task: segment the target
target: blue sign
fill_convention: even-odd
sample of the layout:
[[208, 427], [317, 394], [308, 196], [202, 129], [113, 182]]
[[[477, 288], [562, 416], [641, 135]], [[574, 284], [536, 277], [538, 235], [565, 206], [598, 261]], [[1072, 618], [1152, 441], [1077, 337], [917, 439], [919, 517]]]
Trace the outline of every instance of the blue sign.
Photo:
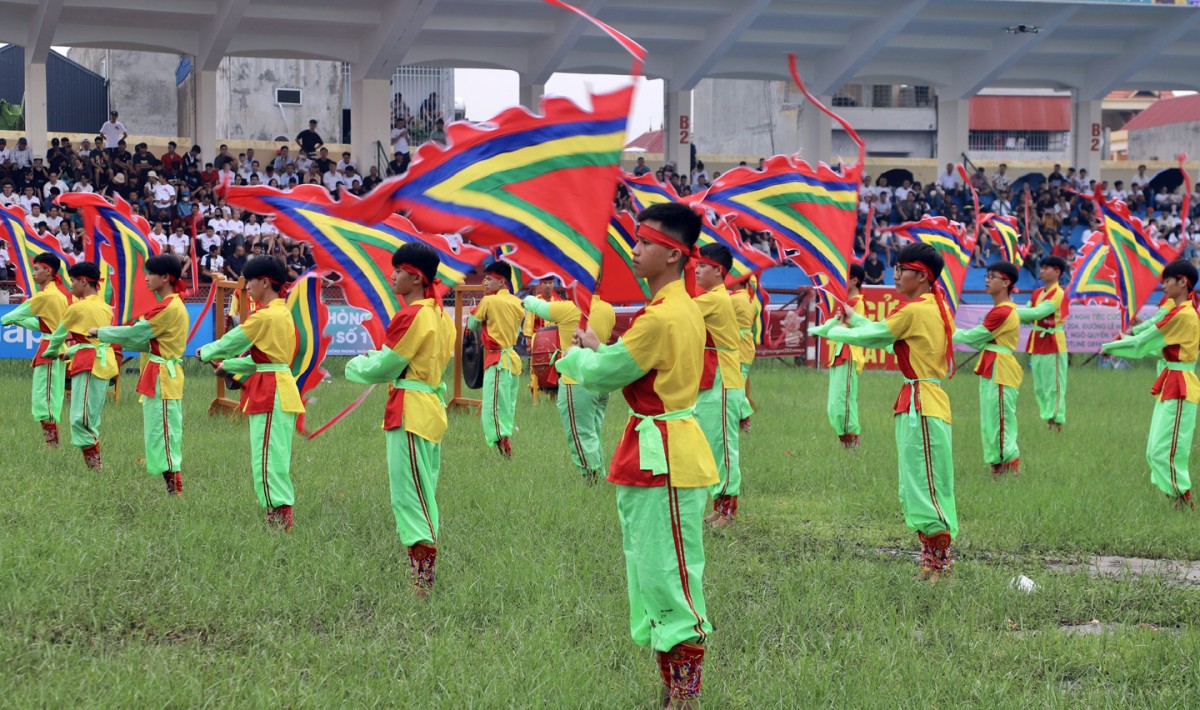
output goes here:
[[[41, 332], [29, 330], [14, 325], [0, 326], [0, 359], [31, 359], [39, 346], [42, 336]], [[212, 341], [213, 325], [213, 314], [211, 310], [205, 317], [196, 338], [189, 344], [186, 355], [190, 356], [195, 354], [197, 348]], [[203, 308], [203, 304], [185, 304], [191, 319], [196, 319]], [[13, 305], [0, 305], [0, 317], [6, 314], [18, 307]]]

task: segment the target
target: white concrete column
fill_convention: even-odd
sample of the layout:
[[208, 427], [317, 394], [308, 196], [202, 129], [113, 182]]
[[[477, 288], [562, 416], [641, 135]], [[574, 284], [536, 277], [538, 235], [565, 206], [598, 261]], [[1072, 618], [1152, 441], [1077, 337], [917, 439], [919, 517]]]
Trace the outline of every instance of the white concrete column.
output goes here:
[[533, 83], [527, 83], [522, 78], [519, 89], [519, 93], [520, 105], [527, 108], [535, 113], [539, 113], [540, 101], [545, 92], [545, 84]]
[[1078, 171], [1086, 169], [1089, 179], [1101, 180], [1101, 163], [1103, 159], [1104, 137], [1101, 119], [1102, 111], [1102, 102], [1098, 100], [1094, 101], [1081, 101], [1076, 94], [1072, 99], [1072, 130], [1071, 141], [1074, 166]]
[[40, 63], [27, 61], [25, 65], [25, 102], [24, 106], [25, 126], [24, 134], [28, 140], [28, 144], [34, 155], [44, 158], [48, 149], [48, 118], [46, 72], [46, 65], [44, 61]]
[[690, 175], [690, 165], [691, 147], [694, 135], [693, 116], [693, 91], [673, 91], [664, 81], [664, 160], [675, 164], [677, 173], [686, 177]]
[[[194, 108], [195, 114], [193, 118], [194, 124], [193, 141], [202, 148], [201, 156], [204, 160], [210, 162], [218, 155], [217, 116], [217, 71], [196, 71], [194, 78], [195, 101]], [[189, 145], [182, 150], [191, 149]]]
[[[801, 112], [800, 143], [798, 151], [801, 158], [814, 166], [819, 162], [830, 163], [833, 151], [832, 142], [833, 121], [831, 117], [812, 104], [806, 101]], [[826, 106], [830, 106], [832, 102], [832, 96], [821, 96], [817, 98]]]
[[352, 160], [357, 164], [362, 175], [368, 174], [370, 166], [377, 166], [381, 175], [385, 174], [386, 160], [381, 165], [377, 143], [382, 146], [383, 155], [391, 159], [390, 138], [390, 125], [391, 83], [389, 79], [366, 79], [351, 81], [351, 122]]
[[969, 142], [970, 99], [948, 100], [939, 98], [937, 110], [937, 132], [936, 155], [938, 166], [937, 173], [941, 174], [946, 163], [959, 164], [962, 160], [962, 153], [968, 150]]

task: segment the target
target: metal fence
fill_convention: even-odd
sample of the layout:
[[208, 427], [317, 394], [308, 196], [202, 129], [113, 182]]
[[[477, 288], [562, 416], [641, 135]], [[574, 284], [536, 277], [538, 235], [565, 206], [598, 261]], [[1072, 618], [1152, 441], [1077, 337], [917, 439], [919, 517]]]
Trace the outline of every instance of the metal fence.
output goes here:
[[454, 117], [454, 72], [452, 68], [408, 66], [397, 67], [392, 79], [392, 122], [401, 117], [409, 120], [410, 144], [417, 145], [424, 142], [433, 129], [438, 117], [449, 123]]
[[1059, 153], [1069, 149], [1069, 132], [1035, 131], [999, 131], [971, 130], [969, 134], [969, 149], [973, 151], [1010, 151]]

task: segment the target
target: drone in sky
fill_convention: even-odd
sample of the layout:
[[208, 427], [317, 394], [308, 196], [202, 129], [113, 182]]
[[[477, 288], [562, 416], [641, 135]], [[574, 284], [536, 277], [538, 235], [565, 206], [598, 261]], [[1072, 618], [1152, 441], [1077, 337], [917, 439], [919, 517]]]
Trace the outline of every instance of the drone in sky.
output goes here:
[[1036, 34], [1040, 32], [1040, 27], [1033, 25], [1020, 24], [1002, 28], [1010, 34], [1024, 34], [1029, 33]]

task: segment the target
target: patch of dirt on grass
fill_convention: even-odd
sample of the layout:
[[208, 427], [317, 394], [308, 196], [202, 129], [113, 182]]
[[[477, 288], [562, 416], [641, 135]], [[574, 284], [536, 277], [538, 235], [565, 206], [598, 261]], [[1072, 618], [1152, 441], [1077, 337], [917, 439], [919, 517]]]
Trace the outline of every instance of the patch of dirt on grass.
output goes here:
[[1066, 562], [1049, 558], [1046, 562], [1048, 567], [1053, 570], [1063, 572], [1072, 572], [1084, 569], [1091, 577], [1126, 577], [1161, 576], [1174, 583], [1192, 586], [1200, 586], [1200, 562], [1194, 561], [1139, 558], [1114, 556], [1095, 556], [1084, 562]]

